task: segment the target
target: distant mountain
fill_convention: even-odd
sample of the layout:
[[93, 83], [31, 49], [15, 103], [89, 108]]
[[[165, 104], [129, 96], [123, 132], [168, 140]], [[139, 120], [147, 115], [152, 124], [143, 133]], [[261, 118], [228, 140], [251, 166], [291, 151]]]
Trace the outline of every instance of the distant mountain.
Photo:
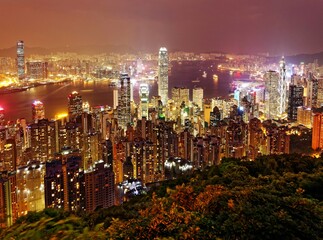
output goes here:
[[[30, 47], [26, 46], [25, 49], [25, 53], [27, 57], [31, 55], [43, 55], [54, 54], [58, 52], [72, 52], [80, 54], [89, 54], [112, 53], [134, 53], [139, 52], [130, 47], [125, 45], [88, 45], [84, 46], [72, 46], [53, 48]], [[299, 64], [300, 62], [311, 63], [317, 58], [319, 62], [319, 65], [323, 65], [323, 52], [318, 53], [310, 54], [302, 54], [287, 56], [285, 56], [286, 62], [294, 64]], [[16, 47], [9, 47], [11, 48], [0, 49], [0, 57], [16, 57]], [[274, 62], [280, 61], [281, 56], [271, 57], [270, 59]]]
[[286, 60], [290, 62], [295, 64], [299, 64], [300, 62], [311, 63], [315, 60], [317, 59], [319, 64], [319, 65], [323, 65], [323, 52], [319, 52], [321, 53], [307, 54], [302, 54], [291, 56], [286, 57]]
[[[67, 47], [51, 48], [29, 47], [25, 47], [25, 53], [27, 57], [31, 55], [46, 55], [59, 52], [74, 52], [80, 54], [90, 54], [111, 53], [111, 52], [118, 53], [135, 53], [134, 49], [124, 45], [112, 46], [114, 45], [87, 45], [89, 46]], [[0, 57], [16, 57], [16, 47], [9, 47], [11, 48], [0, 49]]]
[[[319, 52], [321, 53], [307, 54], [302, 54], [286, 56], [285, 57], [286, 62], [289, 64], [289, 63], [294, 64], [299, 64], [302, 62], [306, 63], [305, 64], [309, 63], [313, 63], [317, 58], [319, 65], [323, 65], [323, 52]], [[281, 56], [271, 57], [272, 62], [279, 62], [279, 61], [281, 58]]]

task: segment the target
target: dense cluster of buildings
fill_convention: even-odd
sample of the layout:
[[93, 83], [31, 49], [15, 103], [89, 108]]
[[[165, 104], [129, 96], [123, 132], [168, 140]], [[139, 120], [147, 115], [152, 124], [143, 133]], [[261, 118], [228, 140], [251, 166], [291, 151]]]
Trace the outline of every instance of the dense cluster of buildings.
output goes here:
[[[264, 74], [263, 88], [255, 89], [240, 89], [232, 99], [211, 98], [206, 100], [203, 95], [203, 88], [194, 88], [190, 98], [190, 89], [181, 87], [168, 88], [169, 55], [166, 48], [160, 48], [158, 63], [158, 96], [150, 96], [149, 85], [145, 83], [139, 86], [139, 102], [134, 102], [132, 98], [131, 74], [120, 72], [118, 85], [113, 92], [113, 106], [90, 107], [78, 92], [72, 92], [67, 99], [68, 114], [51, 120], [46, 117], [44, 104], [36, 100], [32, 105], [32, 122], [21, 119], [14, 123], [6, 121], [4, 109], [0, 108], [0, 226], [10, 226], [16, 219], [30, 211], [39, 211], [45, 208], [56, 208], [71, 211], [81, 211], [92, 212], [98, 208], [104, 208], [120, 203], [131, 194], [140, 194], [147, 184], [170, 179], [197, 169], [202, 170], [210, 166], [219, 164], [222, 158], [242, 158], [253, 160], [261, 155], [290, 153], [290, 124], [299, 123], [309, 128], [313, 127], [313, 149], [321, 149], [323, 145], [323, 120], [321, 107], [323, 103], [323, 81], [310, 71], [304, 71], [300, 74], [299, 69], [295, 69], [291, 78], [287, 78], [285, 60], [281, 60], [278, 71], [269, 71]], [[44, 63], [29, 63], [30, 74], [44, 74]], [[20, 69], [23, 58], [18, 56], [18, 76], [23, 77], [25, 73]], [[143, 67], [141, 58], [137, 63], [137, 72], [141, 72]], [[18, 52], [23, 52], [23, 42], [18, 42]]]

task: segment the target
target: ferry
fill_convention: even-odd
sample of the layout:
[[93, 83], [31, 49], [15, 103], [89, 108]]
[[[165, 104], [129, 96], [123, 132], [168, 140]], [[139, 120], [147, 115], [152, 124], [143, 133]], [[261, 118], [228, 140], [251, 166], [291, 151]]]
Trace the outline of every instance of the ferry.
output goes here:
[[207, 74], [205, 70], [202, 75], [203, 78], [206, 78], [207, 76]]

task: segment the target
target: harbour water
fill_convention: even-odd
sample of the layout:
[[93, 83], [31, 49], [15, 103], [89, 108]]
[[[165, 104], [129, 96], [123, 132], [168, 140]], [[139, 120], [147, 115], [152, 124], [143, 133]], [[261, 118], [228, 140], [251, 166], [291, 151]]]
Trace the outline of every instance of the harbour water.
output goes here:
[[[0, 95], [0, 104], [5, 110], [6, 120], [14, 120], [25, 117], [28, 121], [31, 120], [31, 106], [34, 100], [39, 100], [43, 102], [45, 107], [45, 114], [47, 118], [51, 119], [57, 114], [63, 112], [67, 112], [67, 96], [73, 91], [77, 91], [82, 95], [83, 101], [88, 101], [91, 106], [106, 105], [113, 106], [113, 87], [109, 85], [108, 81], [75, 81], [73, 82], [41, 86], [29, 89], [26, 91], [9, 94]], [[228, 71], [217, 71], [217, 61], [196, 61], [194, 62], [178, 62], [172, 63], [172, 70], [169, 79], [169, 97], [171, 97], [171, 88], [176, 87], [183, 87], [190, 88], [190, 96], [192, 96], [192, 90], [195, 86], [204, 88], [204, 98], [219, 97], [227, 97], [230, 91], [230, 87], [233, 80]], [[157, 81], [149, 82], [150, 90], [150, 97], [157, 94]], [[140, 82], [135, 83], [133, 90], [134, 96], [134, 100], [138, 102], [138, 90]], [[218, 77], [218, 80], [214, 80], [213, 76], [215, 73]]]

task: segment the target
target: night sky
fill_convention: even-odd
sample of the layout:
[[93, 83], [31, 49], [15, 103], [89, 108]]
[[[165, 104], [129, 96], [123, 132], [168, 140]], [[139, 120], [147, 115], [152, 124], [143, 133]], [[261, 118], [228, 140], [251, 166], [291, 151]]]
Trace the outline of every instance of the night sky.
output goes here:
[[23, 39], [29, 47], [52, 47], [99, 45], [126, 45], [136, 50], [156, 51], [160, 46], [165, 46], [171, 50], [183, 50], [200, 52], [205, 51], [218, 51], [242, 53], [268, 52], [272, 54], [285, 54], [308, 53], [323, 51], [323, 0], [0, 0], [0, 48], [14, 47], [16, 40]]

